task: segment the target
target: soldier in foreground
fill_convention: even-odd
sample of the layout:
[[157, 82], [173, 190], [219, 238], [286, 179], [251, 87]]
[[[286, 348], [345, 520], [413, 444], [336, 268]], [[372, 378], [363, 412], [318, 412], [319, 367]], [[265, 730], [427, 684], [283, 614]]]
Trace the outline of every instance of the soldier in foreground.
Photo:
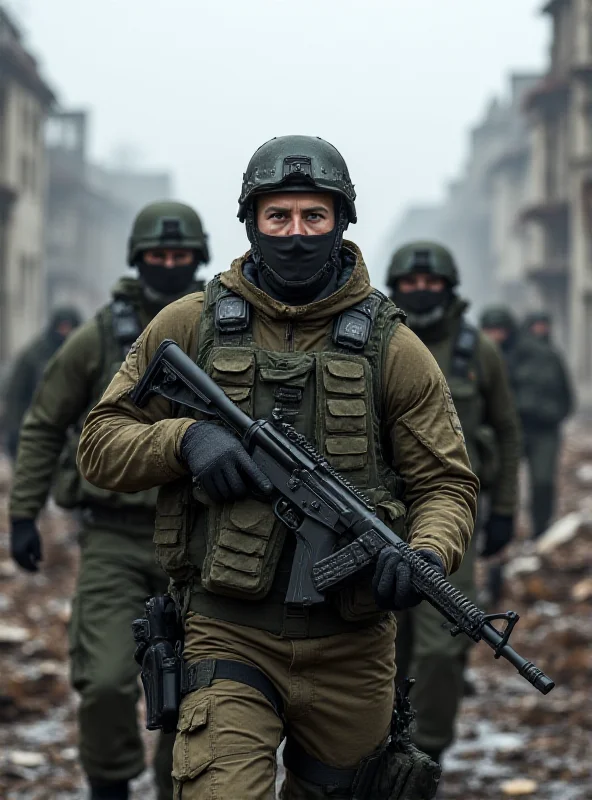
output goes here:
[[35, 338], [17, 357], [7, 382], [4, 404], [4, 418], [3, 422], [6, 436], [6, 445], [10, 458], [14, 461], [17, 452], [19, 433], [23, 418], [31, 403], [38, 383], [48, 362], [65, 341], [72, 331], [81, 324], [81, 316], [74, 307], [58, 307], [52, 312], [50, 321], [46, 329]]
[[[409, 540], [439, 572], [456, 570], [472, 535], [478, 482], [470, 469], [456, 413], [440, 370], [424, 347], [402, 323], [396, 307], [372, 288], [358, 247], [342, 237], [347, 226], [356, 221], [355, 194], [345, 162], [335, 147], [316, 137], [288, 136], [271, 140], [257, 150], [246, 169], [239, 204], [239, 218], [245, 222], [251, 249], [200, 293], [166, 308], [143, 333], [98, 405], [89, 415], [80, 441], [79, 462], [87, 479], [109, 491], [141, 491], [160, 485], [155, 537], [160, 562], [170, 575], [185, 622], [185, 661], [196, 665], [197, 680], [188, 688], [181, 704], [172, 770], [178, 799], [238, 798], [274, 798], [275, 752], [287, 728], [285, 798], [323, 798], [329, 785], [341, 784], [341, 797], [352, 797], [352, 779], [362, 759], [377, 749], [388, 733], [393, 705], [395, 622], [389, 610], [409, 607], [420, 600], [394, 549], [385, 551], [375, 572], [336, 595], [332, 601], [310, 608], [284, 605], [295, 543], [265, 498], [272, 487], [231, 432], [184, 407], [181, 413], [167, 401], [152, 400], [140, 411], [128, 397], [162, 340], [171, 337], [250, 415], [261, 418], [277, 417], [293, 423], [340, 472], [371, 495], [386, 522], [397, 527], [408, 505]], [[351, 326], [352, 316], [367, 322]]]
[[[487, 508], [480, 507], [485, 536], [482, 555], [487, 558], [499, 554], [513, 537], [517, 490], [517, 473], [520, 454], [519, 427], [502, 357], [497, 349], [464, 318], [468, 304], [456, 294], [460, 276], [452, 254], [442, 246], [432, 241], [415, 241], [394, 252], [386, 279], [394, 302], [407, 313], [407, 323], [429, 349], [446, 377], [461, 423], [471, 464], [488, 498]], [[465, 663], [470, 641], [462, 636], [453, 638], [443, 626], [440, 615], [427, 602], [399, 616], [397, 643], [398, 677], [413, 676], [416, 680], [413, 699], [417, 712], [414, 742], [437, 761], [453, 740], [455, 720], [463, 692]], [[472, 599], [475, 594], [474, 564], [476, 551], [475, 539], [450, 582]]]
[[532, 533], [535, 538], [544, 533], [552, 518], [556, 494], [556, 472], [561, 443], [561, 424], [573, 410], [574, 400], [567, 369], [563, 359], [551, 342], [551, 320], [546, 312], [534, 312], [527, 316], [521, 330], [508, 309], [503, 306], [490, 306], [481, 315], [481, 327], [486, 334], [500, 342], [506, 361], [522, 427], [523, 451], [528, 464], [530, 478]]
[[[200, 219], [193, 209], [180, 203], [162, 202], [146, 206], [136, 218], [129, 242], [128, 265], [138, 269], [138, 277], [122, 278], [113, 290], [113, 300], [71, 337], [49, 365], [23, 426], [10, 502], [12, 555], [21, 568], [35, 572], [41, 559], [41, 544], [36, 521], [51, 489], [58, 504], [81, 512], [81, 564], [70, 629], [72, 682], [81, 695], [79, 717], [81, 762], [91, 786], [91, 799], [122, 800], [128, 797], [128, 782], [144, 769], [144, 754], [137, 723], [138, 671], [134, 662], [130, 623], [141, 611], [145, 596], [166, 590], [166, 577], [155, 563], [152, 541], [156, 491], [145, 491], [124, 495], [102, 490], [84, 480], [76, 468], [76, 452], [84, 418], [106, 388], [136, 338], [155, 315], [170, 302], [204, 286], [195, 280], [196, 267], [208, 262], [208, 248]], [[161, 738], [155, 762], [160, 800], [172, 799], [171, 764], [172, 736]]]

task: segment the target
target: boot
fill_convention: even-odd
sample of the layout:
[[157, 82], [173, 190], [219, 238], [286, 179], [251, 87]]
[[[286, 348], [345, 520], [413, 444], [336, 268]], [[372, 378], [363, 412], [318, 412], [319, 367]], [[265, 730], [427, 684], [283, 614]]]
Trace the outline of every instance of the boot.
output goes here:
[[91, 794], [90, 795], [90, 800], [129, 800], [129, 786], [128, 781], [123, 781], [110, 783], [90, 781]]

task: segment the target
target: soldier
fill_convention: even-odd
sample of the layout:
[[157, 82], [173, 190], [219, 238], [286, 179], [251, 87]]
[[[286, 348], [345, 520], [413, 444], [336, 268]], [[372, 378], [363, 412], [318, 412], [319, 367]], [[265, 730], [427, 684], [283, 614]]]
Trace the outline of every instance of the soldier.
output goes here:
[[[145, 768], [142, 742], [137, 723], [138, 671], [134, 659], [130, 622], [141, 612], [145, 596], [166, 591], [167, 579], [154, 561], [152, 540], [156, 491], [121, 494], [101, 490], [83, 479], [76, 468], [76, 450], [83, 421], [118, 369], [135, 339], [164, 305], [204, 286], [195, 280], [196, 267], [209, 261], [208, 248], [201, 220], [191, 207], [175, 202], [150, 203], [136, 217], [129, 241], [128, 264], [138, 270], [138, 277], [122, 278], [113, 290], [113, 300], [70, 338], [48, 367], [33, 404], [24, 421], [10, 502], [12, 556], [22, 568], [35, 572], [41, 557], [41, 544], [36, 522], [57, 473], [53, 494], [59, 505], [81, 511], [81, 563], [70, 626], [72, 683], [82, 696], [79, 709], [80, 757], [91, 787], [92, 800], [128, 798], [128, 782]], [[172, 737], [162, 737], [154, 762], [160, 800], [172, 799], [171, 764]]]
[[501, 350], [509, 371], [511, 355], [518, 341], [518, 324], [513, 314], [510, 309], [503, 305], [492, 305], [485, 308], [482, 312], [480, 318], [480, 327], [483, 333], [496, 343]]
[[545, 312], [535, 312], [527, 316], [521, 332], [507, 309], [495, 306], [484, 310], [481, 319], [481, 326], [487, 334], [504, 338], [503, 347], [522, 425], [524, 454], [528, 464], [530, 477], [532, 530], [534, 538], [543, 535], [552, 517], [556, 492], [556, 470], [561, 441], [561, 424], [573, 410], [574, 401], [567, 370], [562, 358], [551, 342], [551, 319]]
[[[375, 572], [373, 597], [371, 574], [313, 609], [283, 605], [296, 542], [260, 496], [272, 488], [233, 434], [185, 408], [180, 416], [167, 402], [152, 401], [141, 412], [128, 397], [163, 338], [172, 338], [206, 370], [233, 400], [255, 417], [281, 416], [309, 438], [339, 471], [370, 493], [388, 524], [396, 525], [404, 513], [399, 475], [405, 482], [410, 542], [443, 574], [457, 568], [472, 532], [478, 482], [470, 470], [455, 410], [441, 373], [418, 339], [400, 321], [400, 311], [372, 287], [359, 248], [342, 237], [349, 223], [356, 222], [355, 194], [344, 159], [333, 146], [317, 137], [284, 136], [261, 145], [248, 164], [239, 201], [239, 219], [245, 222], [251, 249], [199, 294], [166, 308], [144, 332], [85, 425], [79, 448], [80, 466], [87, 478], [107, 490], [139, 491], [160, 485], [155, 538], [160, 562], [171, 575], [176, 596], [185, 613], [185, 661], [200, 665], [198, 679], [182, 701], [174, 753], [173, 778], [178, 798], [274, 798], [275, 751], [287, 729], [285, 798], [325, 798], [328, 785], [341, 787], [341, 797], [352, 797], [351, 783], [361, 759], [373, 752], [386, 737], [393, 705], [394, 621], [384, 609], [405, 608], [420, 601], [394, 548], [386, 551]], [[192, 475], [199, 486], [193, 499]]]
[[31, 403], [37, 385], [48, 362], [70, 333], [81, 324], [81, 316], [74, 307], [57, 307], [52, 313], [50, 321], [46, 329], [33, 340], [17, 357], [7, 384], [5, 397], [4, 420], [7, 450], [13, 462], [16, 457], [20, 427], [24, 416]]
[[[392, 300], [407, 313], [407, 323], [429, 349], [446, 377], [459, 415], [471, 463], [489, 497], [488, 509], [480, 508], [480, 517], [485, 517], [483, 557], [491, 557], [503, 550], [513, 537], [517, 489], [517, 473], [520, 454], [519, 427], [501, 355], [488, 339], [467, 322], [465, 315], [468, 304], [457, 295], [459, 276], [453, 256], [445, 247], [430, 241], [415, 241], [402, 247], [393, 254], [387, 278]], [[464, 689], [463, 674], [470, 641], [462, 636], [452, 638], [442, 626], [441, 618], [430, 605], [425, 603], [400, 616], [397, 649], [398, 675], [403, 678], [411, 674], [416, 680], [413, 697], [417, 713], [414, 742], [437, 761], [453, 740], [455, 720]], [[453, 584], [470, 597], [475, 595], [474, 561], [476, 548], [474, 542], [452, 580]]]

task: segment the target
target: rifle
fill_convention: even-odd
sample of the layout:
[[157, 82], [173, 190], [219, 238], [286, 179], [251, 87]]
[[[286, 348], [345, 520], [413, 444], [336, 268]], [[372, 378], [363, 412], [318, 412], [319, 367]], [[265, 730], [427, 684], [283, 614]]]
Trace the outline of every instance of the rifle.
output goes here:
[[[298, 538], [285, 604], [296, 606], [312, 606], [325, 602], [324, 592], [334, 588], [372, 563], [385, 546], [394, 546], [411, 568], [413, 586], [451, 624], [450, 633], [454, 636], [463, 633], [476, 642], [483, 640], [493, 649], [495, 658], [505, 657], [519, 673], [544, 695], [553, 690], [554, 682], [532, 663], [519, 655], [508, 643], [519, 616], [513, 611], [487, 615], [447, 581], [429, 564], [380, 520], [369, 500], [353, 485], [345, 479], [290, 425], [277, 420], [253, 420], [233, 403], [208, 375], [172, 340], [164, 340], [152, 358], [144, 375], [129, 397], [139, 407], [144, 406], [152, 395], [159, 395], [169, 400], [220, 420], [237, 434], [248, 453], [274, 486], [274, 513]], [[337, 542], [344, 539], [350, 543], [336, 551]], [[501, 630], [492, 625], [495, 620], [505, 623]]]

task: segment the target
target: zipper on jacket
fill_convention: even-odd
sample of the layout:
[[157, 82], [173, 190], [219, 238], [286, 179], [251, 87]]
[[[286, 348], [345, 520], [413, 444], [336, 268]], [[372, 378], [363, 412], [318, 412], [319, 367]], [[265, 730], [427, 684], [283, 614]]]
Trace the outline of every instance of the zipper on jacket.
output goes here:
[[285, 336], [285, 350], [291, 352], [294, 350], [294, 333], [293, 324], [290, 320], [286, 325]]

